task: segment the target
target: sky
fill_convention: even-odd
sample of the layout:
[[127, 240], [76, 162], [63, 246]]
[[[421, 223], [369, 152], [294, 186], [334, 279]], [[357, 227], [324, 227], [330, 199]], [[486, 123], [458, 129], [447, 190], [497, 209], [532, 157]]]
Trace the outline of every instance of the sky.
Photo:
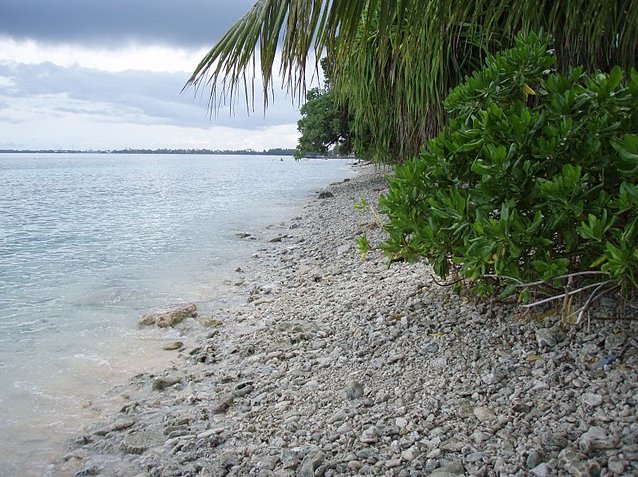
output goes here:
[[256, 97], [254, 111], [248, 114], [244, 100], [240, 99], [232, 114], [228, 106], [211, 115], [207, 107], [208, 99], [207, 91], [181, 90], [198, 62], [229, 27], [252, 7], [254, 0], [0, 0], [0, 149], [87, 149], [160, 148], [263, 149], [295, 146], [297, 141], [298, 104], [275, 82], [275, 101], [264, 111], [260, 94], [261, 82], [255, 85]]

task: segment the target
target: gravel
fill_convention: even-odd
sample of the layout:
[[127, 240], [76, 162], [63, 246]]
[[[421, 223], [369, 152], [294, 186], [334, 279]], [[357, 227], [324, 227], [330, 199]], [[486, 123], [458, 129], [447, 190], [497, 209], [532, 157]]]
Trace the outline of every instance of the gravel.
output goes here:
[[51, 465], [51, 475], [163, 476], [352, 476], [356, 475], [415, 476], [636, 475], [638, 471], [638, 349], [636, 320], [592, 320], [588, 327], [562, 328], [558, 316], [523, 317], [515, 307], [475, 302], [434, 283], [427, 264], [389, 263], [380, 251], [373, 250], [363, 261], [353, 244], [356, 237], [365, 232], [373, 244], [384, 239], [373, 213], [353, 208], [364, 197], [372, 205], [386, 186], [380, 170], [361, 164], [354, 179], [331, 185], [301, 211], [301, 216], [252, 236], [263, 245], [255, 258], [237, 269], [236, 289], [246, 302], [215, 313], [216, 328], [197, 327], [193, 316], [175, 324], [170, 344], [157, 353], [175, 352], [174, 366], [161, 373], [137, 375], [104, 397], [121, 403], [121, 412], [91, 424], [82, 435], [69, 437], [69, 452]]

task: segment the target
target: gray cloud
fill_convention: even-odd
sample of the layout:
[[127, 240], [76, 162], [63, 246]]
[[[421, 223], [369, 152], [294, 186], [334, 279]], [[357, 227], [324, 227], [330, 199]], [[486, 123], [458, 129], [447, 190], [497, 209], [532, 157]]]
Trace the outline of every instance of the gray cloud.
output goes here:
[[210, 46], [238, 19], [252, 7], [256, 0], [46, 0], [3, 0], [0, 4], [0, 33], [15, 38], [29, 38], [51, 42], [78, 42], [105, 46], [135, 40], [145, 43], [158, 43], [192, 47]]
[[[139, 124], [167, 124], [180, 126], [205, 128], [214, 125], [246, 129], [254, 129], [297, 122], [298, 114], [290, 100], [285, 98], [283, 92], [279, 94], [276, 102], [270, 106], [265, 117], [260, 106], [262, 99], [256, 87], [256, 111], [248, 116], [242, 103], [238, 103], [235, 115], [230, 115], [227, 108], [222, 108], [219, 114], [210, 118], [207, 113], [206, 104], [207, 98], [196, 97], [191, 89], [179, 94], [186, 78], [182, 73], [152, 73], [141, 71], [130, 71], [112, 73], [76, 67], [68, 68], [47, 63], [35, 65], [0, 65], [0, 77], [11, 78], [13, 85], [0, 89], [0, 99], [5, 94], [13, 98], [34, 98], [59, 95], [77, 102], [70, 105], [47, 105], [59, 111], [73, 112], [104, 117], [106, 105], [116, 121], [118, 117], [134, 118]], [[101, 106], [93, 109], [92, 104]]]

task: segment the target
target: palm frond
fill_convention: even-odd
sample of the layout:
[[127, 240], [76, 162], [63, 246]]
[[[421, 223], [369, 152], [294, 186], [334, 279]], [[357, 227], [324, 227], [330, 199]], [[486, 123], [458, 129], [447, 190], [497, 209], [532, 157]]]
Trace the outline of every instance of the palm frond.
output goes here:
[[638, 0], [568, 0], [559, 2], [547, 0], [470, 0], [465, 2], [442, 0], [259, 0], [213, 47], [197, 66], [186, 86], [210, 88], [210, 107], [214, 109], [225, 101], [233, 99], [243, 91], [247, 104], [254, 104], [254, 84], [258, 71], [263, 83], [265, 107], [270, 99], [276, 57], [280, 54], [280, 72], [289, 91], [298, 98], [305, 92], [305, 77], [308, 59], [328, 54], [333, 70], [335, 93], [355, 114], [355, 134], [365, 134], [373, 144], [373, 155], [384, 161], [405, 158], [417, 152], [425, 140], [437, 131], [444, 117], [442, 103], [447, 91], [480, 65], [486, 54], [511, 46], [518, 31], [544, 31], [552, 36], [560, 63], [557, 68], [564, 70], [570, 65], [582, 64], [587, 69], [608, 69], [616, 63], [626, 68], [636, 65], [638, 58]]

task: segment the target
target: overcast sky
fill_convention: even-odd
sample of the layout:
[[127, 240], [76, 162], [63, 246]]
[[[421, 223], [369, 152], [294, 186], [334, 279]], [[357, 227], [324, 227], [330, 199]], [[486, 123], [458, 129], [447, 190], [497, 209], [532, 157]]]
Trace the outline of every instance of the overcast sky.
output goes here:
[[0, 0], [0, 149], [82, 149], [163, 148], [261, 149], [275, 147], [294, 147], [297, 139], [296, 121], [299, 117], [296, 105], [282, 90], [264, 115], [261, 99], [256, 99], [255, 112], [248, 115], [244, 103], [240, 101], [233, 116], [226, 107], [211, 117], [207, 110], [207, 95], [196, 95], [192, 89], [179, 93], [198, 61], [231, 24], [251, 8], [255, 0]]

